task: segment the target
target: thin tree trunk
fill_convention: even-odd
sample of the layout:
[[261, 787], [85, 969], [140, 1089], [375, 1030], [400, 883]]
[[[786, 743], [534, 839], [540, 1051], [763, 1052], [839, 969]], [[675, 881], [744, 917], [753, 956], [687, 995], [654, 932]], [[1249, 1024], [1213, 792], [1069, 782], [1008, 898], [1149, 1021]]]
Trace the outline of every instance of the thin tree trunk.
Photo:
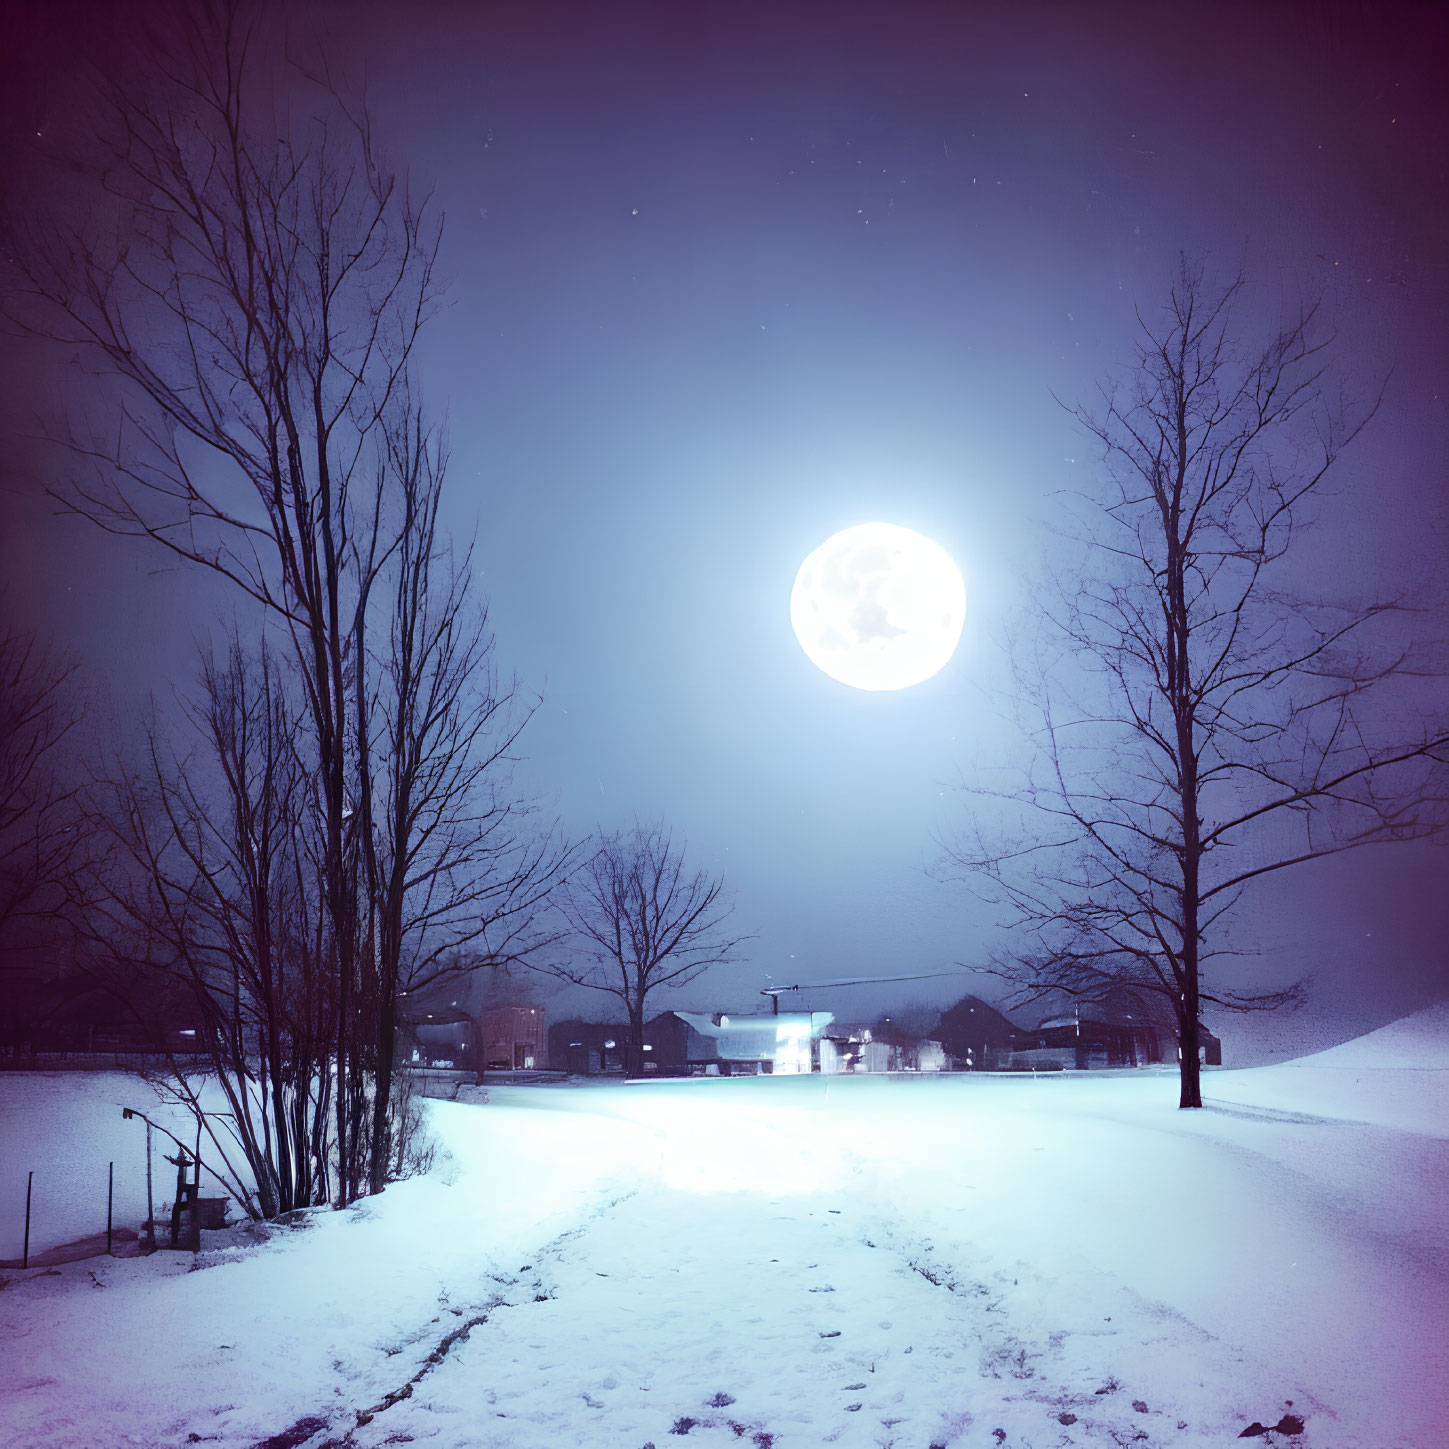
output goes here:
[[379, 1006], [376, 1050], [378, 1055], [374, 1076], [375, 1080], [369, 1190], [374, 1193], [382, 1191], [386, 1184], [392, 1135], [389, 1126], [399, 1135], [406, 1129], [403, 1119], [392, 1120], [392, 1088], [394, 1075], [396, 1014], [394, 993], [383, 991]]

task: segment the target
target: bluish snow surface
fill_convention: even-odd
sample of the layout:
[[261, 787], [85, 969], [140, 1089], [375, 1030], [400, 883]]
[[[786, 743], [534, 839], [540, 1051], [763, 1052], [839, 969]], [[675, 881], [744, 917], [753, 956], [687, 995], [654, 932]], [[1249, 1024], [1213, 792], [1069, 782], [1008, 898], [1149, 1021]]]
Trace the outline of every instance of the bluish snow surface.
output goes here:
[[[441, 1154], [431, 1174], [301, 1229], [213, 1234], [195, 1267], [187, 1254], [72, 1264], [56, 1273], [10, 1273], [0, 1300], [0, 1443], [44, 1449], [205, 1444], [247, 1447], [311, 1418], [310, 1446], [415, 1443], [455, 1449], [748, 1444], [754, 1448], [1109, 1445], [1225, 1446], [1247, 1425], [1301, 1416], [1303, 1449], [1436, 1449], [1449, 1418], [1449, 1010], [1440, 1007], [1313, 1059], [1206, 1078], [1207, 1111], [1178, 1113], [1172, 1074], [743, 1079], [494, 1089], [486, 1103], [431, 1104]], [[0, 1226], [10, 1231], [13, 1165], [65, 1138], [73, 1155], [105, 1158], [136, 1130], [113, 1105], [137, 1083], [80, 1075], [0, 1078]], [[357, 1423], [413, 1379], [413, 1392]]]

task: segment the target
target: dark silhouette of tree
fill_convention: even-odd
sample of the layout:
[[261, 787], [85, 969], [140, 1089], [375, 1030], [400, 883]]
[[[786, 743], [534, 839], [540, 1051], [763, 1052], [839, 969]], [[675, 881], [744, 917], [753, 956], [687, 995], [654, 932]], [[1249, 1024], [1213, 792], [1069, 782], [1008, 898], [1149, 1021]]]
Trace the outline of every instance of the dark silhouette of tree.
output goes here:
[[685, 861], [686, 850], [663, 824], [635, 825], [631, 829], [601, 836], [592, 857], [565, 882], [558, 901], [573, 934], [563, 945], [574, 953], [566, 960], [545, 961], [541, 969], [565, 981], [612, 994], [625, 1005], [629, 1026], [625, 1068], [634, 1075], [642, 1073], [646, 1001], [658, 988], [685, 985], [710, 966], [734, 963], [737, 949], [748, 937], [730, 935], [727, 926], [733, 910], [722, 879], [703, 870], [688, 872]]
[[392, 465], [407, 512], [387, 574], [387, 646], [376, 673], [375, 700], [358, 711], [363, 800], [371, 817], [362, 838], [376, 976], [373, 985], [375, 1060], [370, 1191], [380, 1191], [385, 1181], [400, 994], [424, 992], [477, 969], [497, 970], [524, 963], [558, 939], [544, 907], [578, 856], [513, 783], [514, 748], [536, 705], [523, 702], [517, 681], [500, 685], [486, 610], [471, 593], [471, 557], [455, 555], [437, 527], [445, 458], [414, 417], [409, 430], [391, 439]]
[[[234, 640], [225, 661], [206, 660], [197, 701], [188, 711], [198, 745], [177, 758], [151, 730], [143, 769], [116, 769], [93, 792], [90, 827], [113, 843], [86, 905], [84, 927], [94, 977], [130, 1009], [170, 1068], [165, 1085], [201, 1122], [242, 1206], [253, 1216], [269, 1218], [328, 1197], [336, 982], [329, 969], [318, 852], [310, 821], [309, 767], [300, 754], [304, 717], [288, 690], [278, 660], [264, 649], [253, 658]], [[179, 993], [200, 1066], [145, 1014], [145, 1002]], [[226, 1117], [202, 1112], [201, 1077], [214, 1079], [227, 1099]], [[249, 1172], [238, 1172], [234, 1160], [239, 1153]]]
[[[56, 494], [64, 504], [114, 534], [146, 540], [230, 580], [284, 631], [291, 643], [315, 752], [313, 784], [327, 922], [324, 947], [337, 988], [334, 1033], [340, 1202], [359, 1191], [368, 1043], [360, 1038], [365, 990], [358, 855], [368, 816], [356, 809], [360, 777], [356, 702], [366, 698], [366, 630], [372, 592], [399, 530], [390, 499], [387, 424], [409, 408], [407, 377], [413, 345], [431, 300], [437, 231], [377, 155], [365, 118], [349, 117], [335, 96], [321, 95], [309, 121], [298, 97], [260, 92], [248, 57], [257, 37], [236, 6], [199, 8], [174, 42], [155, 41], [156, 66], [149, 82], [130, 75], [105, 90], [110, 121], [104, 185], [118, 213], [113, 235], [93, 226], [27, 238], [17, 249], [29, 276], [29, 320], [117, 384], [119, 424], [103, 436], [65, 435], [71, 457], [90, 466]], [[275, 107], [299, 113], [278, 138]]]
[[62, 773], [61, 748], [76, 723], [75, 706], [66, 693], [70, 672], [48, 661], [32, 636], [0, 632], [0, 965], [12, 948], [21, 947], [35, 925], [52, 920], [60, 908], [77, 851], [74, 790]]
[[0, 993], [7, 1003], [0, 1029], [0, 1049], [8, 1055], [28, 1050], [32, 1028], [65, 1000], [58, 954], [67, 935], [65, 908], [86, 855], [74, 785], [65, 757], [78, 715], [70, 671], [49, 660], [32, 635], [0, 631]]
[[10, 227], [25, 284], [12, 290], [12, 313], [33, 332], [64, 344], [113, 391], [116, 421], [99, 434], [71, 425], [60, 438], [76, 468], [57, 498], [113, 535], [146, 541], [235, 585], [248, 622], [284, 656], [295, 701], [319, 904], [315, 941], [328, 989], [337, 1202], [380, 1187], [386, 1171], [397, 992], [470, 942], [474, 960], [512, 960], [540, 940], [533, 918], [567, 854], [510, 786], [511, 751], [531, 711], [492, 669], [492, 637], [470, 589], [466, 556], [455, 562], [436, 525], [447, 452], [417, 397], [413, 363], [417, 339], [439, 296], [433, 273], [441, 226], [377, 150], [368, 118], [327, 83], [262, 73], [254, 57], [268, 39], [237, 3], [176, 8], [174, 32], [150, 40], [147, 70], [102, 87], [110, 118], [102, 191], [114, 225]]
[[954, 843], [945, 869], [1011, 909], [1011, 951], [993, 962], [1025, 1001], [1061, 993], [1096, 1001], [1126, 986], [1170, 1001], [1181, 1049], [1181, 1107], [1200, 1107], [1199, 1024], [1203, 1002], [1230, 1009], [1270, 1009], [1293, 1001], [1302, 989], [1234, 990], [1221, 977], [1235, 949], [1227, 927], [1246, 889], [1273, 873], [1354, 847], [1426, 838], [1444, 829], [1446, 726], [1413, 708], [1416, 663], [1405, 600], [1384, 596], [1360, 604], [1302, 590], [1302, 542], [1328, 473], [1374, 412], [1337, 404], [1328, 378], [1329, 344], [1310, 305], [1255, 349], [1234, 314], [1242, 279], [1214, 292], [1185, 260], [1160, 321], [1144, 320], [1135, 364], [1126, 380], [1104, 387], [1101, 406], [1074, 414], [1102, 449], [1104, 490], [1082, 498], [1081, 564], [1042, 592], [1036, 647], [1016, 660], [1020, 703], [1036, 757], [1018, 782], [978, 793], [996, 797], [999, 823]]

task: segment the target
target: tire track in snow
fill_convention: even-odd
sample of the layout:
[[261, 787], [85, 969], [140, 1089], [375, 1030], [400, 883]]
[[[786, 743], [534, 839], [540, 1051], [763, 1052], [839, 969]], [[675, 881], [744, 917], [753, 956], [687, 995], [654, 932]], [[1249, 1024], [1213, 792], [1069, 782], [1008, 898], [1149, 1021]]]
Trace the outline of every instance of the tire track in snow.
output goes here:
[[[412, 1375], [400, 1387], [388, 1391], [369, 1408], [352, 1410], [356, 1422], [337, 1437], [335, 1417], [308, 1415], [254, 1445], [252, 1449], [353, 1449], [356, 1429], [366, 1426], [387, 1410], [412, 1397], [415, 1388], [462, 1343], [499, 1308], [513, 1306], [517, 1291], [495, 1295], [481, 1305], [473, 1305], [471, 1316], [442, 1336]], [[544, 1258], [585, 1233], [593, 1220], [609, 1212], [635, 1194], [627, 1192], [592, 1209], [585, 1222], [556, 1236], [537, 1255]], [[522, 1275], [531, 1271], [533, 1265], [523, 1265], [514, 1277], [492, 1277], [515, 1290], [534, 1291], [534, 1302], [546, 1301], [548, 1295], [538, 1274], [526, 1280]], [[452, 1308], [454, 1316], [462, 1316], [470, 1312], [468, 1308]], [[433, 1325], [442, 1322], [441, 1316], [431, 1321]], [[427, 1338], [426, 1329], [417, 1337]]]
[[[1126, 1387], [1102, 1367], [1116, 1332], [1109, 1322], [1046, 1330], [1030, 1283], [1019, 1312], [1010, 1301], [1023, 1275], [958, 1270], [905, 1223], [850, 1192], [775, 1197], [759, 1192], [694, 1192], [660, 1187], [643, 1191], [555, 1242], [534, 1260], [545, 1292], [532, 1301], [501, 1304], [457, 1345], [413, 1396], [346, 1436], [347, 1449], [416, 1442], [447, 1449], [555, 1449], [562, 1444], [661, 1449], [685, 1437], [695, 1446], [749, 1445], [753, 1449], [929, 1449], [933, 1446], [1189, 1445], [1221, 1441], [1241, 1424], [1226, 1412], [1220, 1423], [1190, 1425], [1157, 1392]], [[1154, 1323], [1162, 1361], [1211, 1360], [1211, 1347], [1190, 1325], [1162, 1318]]]

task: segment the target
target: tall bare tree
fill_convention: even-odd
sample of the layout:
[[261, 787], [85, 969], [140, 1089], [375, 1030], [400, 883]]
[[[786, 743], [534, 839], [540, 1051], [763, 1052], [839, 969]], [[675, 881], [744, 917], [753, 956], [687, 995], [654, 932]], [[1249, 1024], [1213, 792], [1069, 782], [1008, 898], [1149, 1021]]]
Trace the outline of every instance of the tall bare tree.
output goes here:
[[[29, 282], [22, 319], [69, 347], [117, 384], [119, 423], [104, 435], [65, 435], [71, 456], [91, 465], [57, 493], [66, 505], [116, 535], [143, 539], [231, 580], [290, 636], [315, 749], [313, 792], [321, 838], [329, 957], [336, 982], [337, 1144], [343, 1163], [354, 1162], [364, 1126], [354, 1108], [364, 1065], [356, 1021], [363, 966], [359, 920], [358, 744], [353, 703], [366, 662], [363, 643], [371, 592], [389, 549], [387, 423], [403, 407], [413, 346], [432, 297], [437, 230], [377, 154], [365, 118], [349, 116], [336, 97], [262, 86], [249, 60], [259, 38], [239, 5], [194, 10], [170, 40], [153, 37], [157, 65], [146, 80], [132, 73], [105, 90], [110, 121], [103, 184], [116, 209], [112, 233], [90, 226], [25, 237], [17, 248]], [[356, 1173], [343, 1168], [338, 1195], [345, 1201], [356, 1191]]]
[[612, 994], [624, 1004], [629, 1023], [625, 1069], [636, 1075], [643, 1071], [643, 1035], [647, 998], [661, 987], [686, 985], [709, 966], [733, 963], [746, 936], [731, 935], [728, 924], [733, 910], [722, 879], [704, 870], [687, 871], [685, 845], [675, 845], [671, 831], [660, 822], [602, 835], [591, 858], [566, 881], [559, 900], [573, 933], [564, 946], [572, 952], [565, 958], [545, 959], [541, 968], [562, 980]]
[[111, 127], [102, 190], [114, 212], [112, 227], [11, 227], [24, 284], [10, 290], [18, 319], [111, 379], [118, 421], [99, 434], [73, 427], [60, 439], [80, 466], [57, 495], [67, 507], [116, 535], [147, 541], [232, 583], [254, 610], [258, 629], [286, 639], [304, 727], [305, 781], [321, 896], [319, 948], [331, 983], [337, 1201], [377, 1186], [390, 1155], [385, 1130], [396, 992], [405, 973], [438, 958], [438, 941], [487, 937], [503, 954], [518, 949], [558, 851], [527, 839], [526, 809], [505, 780], [510, 749], [529, 711], [491, 676], [491, 635], [468, 595], [467, 569], [451, 569], [436, 524], [445, 453], [417, 398], [413, 351], [438, 294], [433, 273], [441, 227], [376, 148], [368, 118], [329, 86], [262, 72], [256, 54], [267, 38], [246, 6], [225, 1], [175, 9], [173, 34], [152, 38], [148, 70], [105, 88]]
[[1420, 712], [1413, 696], [1422, 694], [1405, 601], [1384, 595], [1361, 603], [1303, 590], [1305, 533], [1329, 472], [1374, 412], [1338, 406], [1329, 377], [1329, 343], [1308, 306], [1255, 348], [1235, 311], [1243, 281], [1213, 291], [1185, 260], [1160, 318], [1146, 321], [1128, 378], [1105, 386], [1100, 407], [1075, 413], [1102, 451], [1104, 488], [1081, 498], [1081, 565], [1041, 593], [1036, 645], [1017, 661], [1020, 703], [1035, 759], [1016, 783], [978, 793], [998, 798], [979, 817], [995, 819], [951, 847], [946, 867], [1010, 910], [1010, 943], [993, 964], [1029, 1000], [1060, 992], [1095, 1000], [1128, 986], [1169, 1000], [1181, 1048], [1181, 1107], [1200, 1107], [1199, 1024], [1203, 1002], [1233, 1009], [1276, 1008], [1299, 989], [1233, 989], [1231, 920], [1246, 891], [1278, 871], [1367, 844], [1422, 839], [1444, 829], [1446, 720]]
[[376, 1045], [370, 1190], [380, 1190], [389, 1159], [386, 1143], [400, 993], [423, 991], [463, 972], [517, 965], [554, 942], [558, 932], [545, 925], [547, 898], [576, 861], [576, 851], [539, 819], [538, 807], [514, 786], [513, 751], [537, 704], [524, 701], [518, 681], [499, 681], [486, 608], [472, 595], [470, 552], [455, 553], [438, 524], [446, 459], [441, 444], [411, 412], [389, 437], [390, 463], [404, 507], [403, 525], [386, 572], [387, 632], [374, 669], [375, 700], [359, 702], [360, 761], [367, 775], [361, 794], [372, 816], [362, 838], [372, 918], [368, 933], [377, 963], [373, 1033]]

